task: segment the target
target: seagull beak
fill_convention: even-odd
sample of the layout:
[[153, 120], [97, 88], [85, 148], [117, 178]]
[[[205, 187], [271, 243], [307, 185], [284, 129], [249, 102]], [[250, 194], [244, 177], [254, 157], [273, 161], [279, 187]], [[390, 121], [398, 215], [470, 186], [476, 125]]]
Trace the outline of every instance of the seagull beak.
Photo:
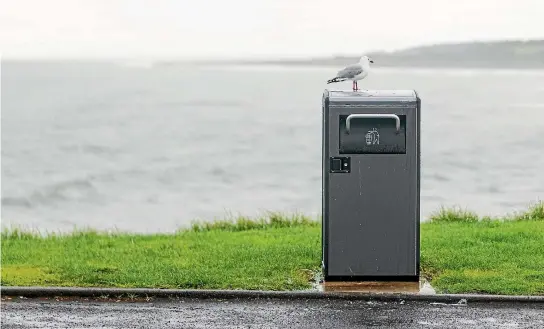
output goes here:
[[369, 63], [374, 63], [374, 61], [372, 60], [368, 60], [371, 62]]

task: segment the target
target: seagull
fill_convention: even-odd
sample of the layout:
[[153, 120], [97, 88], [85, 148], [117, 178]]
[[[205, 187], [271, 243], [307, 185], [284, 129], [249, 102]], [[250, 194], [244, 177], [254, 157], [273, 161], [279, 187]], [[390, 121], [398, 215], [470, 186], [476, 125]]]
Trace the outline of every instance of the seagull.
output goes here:
[[349, 65], [344, 68], [337, 73], [336, 77], [328, 80], [327, 84], [340, 82], [350, 80], [353, 82], [353, 91], [359, 90], [358, 88], [357, 81], [365, 78], [368, 74], [370, 70], [370, 63], [374, 63], [372, 59], [365, 55], [360, 58], [359, 63]]

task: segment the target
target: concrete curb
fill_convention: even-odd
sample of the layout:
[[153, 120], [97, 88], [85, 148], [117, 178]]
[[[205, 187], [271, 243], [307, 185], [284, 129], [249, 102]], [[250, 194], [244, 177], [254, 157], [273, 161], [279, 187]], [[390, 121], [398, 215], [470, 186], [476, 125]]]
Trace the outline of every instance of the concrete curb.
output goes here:
[[138, 297], [165, 298], [229, 299], [241, 298], [246, 299], [262, 298], [267, 299], [287, 299], [291, 300], [302, 299], [335, 299], [358, 300], [393, 301], [410, 301], [456, 303], [463, 299], [469, 302], [544, 303], [544, 296], [487, 295], [471, 294], [440, 294], [432, 295], [401, 293], [375, 293], [341, 292], [293, 291], [265, 291], [243, 290], [206, 290], [194, 289], [184, 290], [180, 289], [114, 288], [83, 288], [61, 287], [0, 287], [1, 296], [36, 298], [53, 297], [99, 297], [106, 296], [110, 298], [134, 296]]

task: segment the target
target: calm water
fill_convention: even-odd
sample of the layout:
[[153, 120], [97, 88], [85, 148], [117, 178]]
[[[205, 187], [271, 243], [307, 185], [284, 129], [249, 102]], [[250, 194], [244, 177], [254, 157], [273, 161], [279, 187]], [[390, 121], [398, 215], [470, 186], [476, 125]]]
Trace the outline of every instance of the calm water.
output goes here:
[[[227, 213], [253, 215], [267, 210], [319, 214], [321, 207], [321, 97], [325, 80], [337, 71], [333, 68], [221, 68], [205, 69], [192, 67], [160, 68], [75, 64], [69, 65], [3, 63], [2, 69], [2, 226], [14, 225], [49, 230], [69, 230], [75, 227], [112, 228], [143, 232], [170, 231], [195, 219], [223, 218]], [[378, 89], [417, 89], [423, 99], [422, 120], [422, 217], [442, 206], [456, 205], [490, 215], [504, 214], [523, 209], [530, 203], [544, 197], [544, 71], [434, 70], [377, 69], [359, 87]]]

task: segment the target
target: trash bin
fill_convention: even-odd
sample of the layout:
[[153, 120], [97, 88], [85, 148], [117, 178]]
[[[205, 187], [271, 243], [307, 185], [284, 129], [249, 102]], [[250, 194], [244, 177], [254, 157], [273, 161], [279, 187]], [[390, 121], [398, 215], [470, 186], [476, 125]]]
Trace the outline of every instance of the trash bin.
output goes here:
[[325, 91], [322, 100], [323, 121], [322, 172], [322, 267], [325, 281], [419, 281], [420, 180], [420, 115], [421, 101], [416, 91], [411, 90]]

